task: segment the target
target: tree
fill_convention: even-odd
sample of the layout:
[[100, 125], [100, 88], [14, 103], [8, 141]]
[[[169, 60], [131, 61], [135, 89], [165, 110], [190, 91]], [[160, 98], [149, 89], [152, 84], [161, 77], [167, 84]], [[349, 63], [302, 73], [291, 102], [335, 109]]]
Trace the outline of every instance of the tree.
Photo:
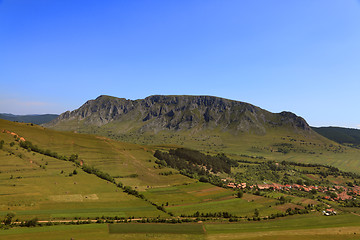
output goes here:
[[208, 178], [204, 176], [201, 176], [199, 180], [201, 182], [208, 182]]
[[295, 182], [299, 185], [303, 185], [304, 183], [302, 179], [299, 179]]
[[259, 210], [256, 208], [254, 211], [254, 217], [258, 217], [259, 215]]
[[241, 190], [240, 189], [237, 193], [237, 197], [240, 198], [244, 197], [243, 196], [243, 191]]
[[4, 224], [6, 225], [10, 225], [12, 222], [13, 217], [15, 217], [15, 214], [13, 213], [7, 213], [6, 217], [5, 215]]
[[36, 218], [34, 218], [28, 221], [26, 221], [25, 226], [30, 227], [35, 227], [37, 225], [38, 221], [38, 219]]

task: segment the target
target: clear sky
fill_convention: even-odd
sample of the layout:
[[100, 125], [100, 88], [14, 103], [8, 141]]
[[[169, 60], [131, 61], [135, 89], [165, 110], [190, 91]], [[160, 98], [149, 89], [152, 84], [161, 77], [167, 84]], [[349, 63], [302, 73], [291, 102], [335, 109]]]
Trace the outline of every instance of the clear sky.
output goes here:
[[360, 128], [360, 4], [359, 0], [185, 0], [109, 0], [103, 1], [77, 0], [0, 0], [0, 112], [19, 114], [61, 113], [67, 110], [74, 110], [88, 100], [104, 94], [131, 99], [137, 99], [156, 94], [211, 95], [248, 102], [273, 112], [290, 111], [302, 116], [313, 126], [340, 126]]

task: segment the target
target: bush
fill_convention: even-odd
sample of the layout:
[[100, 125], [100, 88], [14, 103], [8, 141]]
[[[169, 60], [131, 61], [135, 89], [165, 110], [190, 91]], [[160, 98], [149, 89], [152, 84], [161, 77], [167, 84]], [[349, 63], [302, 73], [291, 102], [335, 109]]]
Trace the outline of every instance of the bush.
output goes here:
[[12, 220], [15, 215], [14, 213], [7, 213], [7, 214], [4, 220], [4, 225], [10, 225], [12, 222]]
[[28, 227], [35, 227], [38, 223], [38, 219], [36, 218], [34, 218], [30, 220], [25, 222], [25, 226]]

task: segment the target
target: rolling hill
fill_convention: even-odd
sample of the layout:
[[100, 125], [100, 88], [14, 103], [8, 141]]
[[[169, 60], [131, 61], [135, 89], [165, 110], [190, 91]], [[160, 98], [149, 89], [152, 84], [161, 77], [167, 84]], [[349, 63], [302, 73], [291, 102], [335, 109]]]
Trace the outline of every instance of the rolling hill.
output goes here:
[[0, 113], [0, 119], [3, 119], [11, 121], [23, 122], [37, 124], [41, 124], [49, 122], [58, 117], [60, 115], [54, 114], [42, 114], [34, 115], [36, 114], [30, 115], [16, 115], [5, 113]]
[[356, 147], [360, 147], [360, 131], [359, 129], [355, 129], [338, 127], [312, 127], [313, 130], [327, 138], [341, 144], [345, 144]]

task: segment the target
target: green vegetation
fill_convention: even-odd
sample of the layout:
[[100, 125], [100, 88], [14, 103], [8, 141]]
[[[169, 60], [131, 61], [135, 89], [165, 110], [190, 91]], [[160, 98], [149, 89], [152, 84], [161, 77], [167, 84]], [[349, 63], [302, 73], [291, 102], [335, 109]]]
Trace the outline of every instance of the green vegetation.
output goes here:
[[35, 239], [39, 240], [52, 239], [86, 239], [90, 240], [101, 239], [179, 239], [267, 239], [316, 239], [321, 240], [334, 239], [358, 239], [360, 222], [360, 217], [353, 215], [347, 214], [342, 216], [325, 217], [317, 215], [299, 216], [293, 216], [277, 220], [254, 222], [230, 223], [178, 224], [158, 224], [140, 223], [110, 224], [109, 226], [102, 224], [66, 225], [60, 225], [32, 228], [15, 228], [4, 231], [0, 231], [0, 238], [4, 238], [12, 240], [25, 239]]
[[234, 179], [239, 182], [246, 182], [252, 184], [261, 184], [265, 182], [269, 183], [274, 182], [284, 184], [297, 184], [310, 186], [310, 185], [333, 186], [337, 181], [331, 178], [342, 179], [342, 180], [351, 184], [360, 182], [360, 175], [355, 173], [342, 171], [335, 167], [319, 164], [310, 164], [285, 161], [278, 162], [272, 161], [259, 161], [243, 159], [238, 161], [240, 166], [233, 169], [234, 174], [233, 175]]
[[21, 122], [37, 124], [41, 124], [49, 122], [58, 117], [60, 115], [52, 114], [34, 115], [16, 115], [10, 114], [0, 113], [0, 119], [8, 120], [10, 121]]
[[318, 127], [320, 128], [313, 127], [312, 129], [323, 136], [334, 141], [338, 143], [347, 145], [352, 146], [358, 148], [360, 148], [360, 131], [359, 129], [355, 129], [336, 127]]
[[[82, 170], [87, 167], [83, 162], [94, 163], [86, 158], [77, 158], [74, 152], [81, 152], [90, 151], [91, 147], [101, 145], [103, 140], [90, 136], [80, 136], [76, 134], [66, 134], [67, 136], [35, 126], [31, 127], [25, 124], [5, 122], [1, 122], [1, 127], [28, 139], [33, 136], [35, 140], [46, 140], [37, 143], [38, 149], [55, 149], [50, 152], [58, 155], [36, 152], [31, 149], [20, 147], [21, 141], [10, 146], [13, 138], [10, 133], [0, 133], [0, 138], [4, 141], [4, 145], [0, 152], [0, 159], [1, 169], [0, 176], [2, 180], [0, 200], [0, 215], [4, 216], [10, 212], [15, 213], [18, 221], [28, 221], [35, 217], [41, 220], [57, 219], [94, 218], [103, 216], [122, 217], [144, 217], [169, 216], [163, 212], [158, 210], [153, 204], [128, 194], [116, 184], [110, 184], [99, 177], [104, 170], [99, 170], [91, 175]], [[69, 150], [68, 141], [73, 142], [77, 147]], [[62, 160], [53, 156], [68, 156]], [[91, 156], [97, 158], [97, 154], [92, 151]], [[87, 140], [93, 141], [94, 145], [88, 144]], [[161, 177], [156, 172], [160, 170], [154, 169], [155, 175]], [[119, 152], [126, 151], [124, 145]], [[147, 157], [152, 155], [143, 150]], [[105, 149], [108, 154], [112, 149]], [[56, 144], [52, 145], [55, 139]]]
[[191, 234], [204, 234], [204, 230], [202, 224], [152, 224], [148, 223], [150, 224], [113, 224], [109, 225], [109, 232], [113, 234], [116, 233], [120, 234], [127, 233], [141, 233], [172, 234], [184, 234], [182, 233]]
[[[0, 120], [0, 177], [1, 181], [0, 212], [4, 228], [13, 228], [6, 231], [0, 231], [0, 235], [10, 239], [29, 238], [46, 239], [47, 231], [58, 231], [68, 237], [98, 239], [100, 235], [110, 239], [154, 236], [168, 240], [170, 231], [174, 239], [193, 239], [190, 235], [200, 239], [209, 238], [218, 234], [234, 234], [243, 230], [217, 232], [210, 222], [219, 222], [227, 228], [233, 221], [244, 225], [264, 227], [284, 220], [303, 219], [311, 223], [327, 219], [334, 224], [328, 224], [329, 228], [358, 226], [356, 216], [343, 213], [358, 211], [359, 202], [354, 200], [335, 202], [322, 199], [326, 195], [340, 194], [341, 189], [329, 190], [334, 184], [352, 188], [360, 182], [358, 175], [335, 167], [304, 161], [285, 161], [290, 156], [317, 156], [310, 152], [327, 149], [324, 155], [347, 154], [355, 149], [326, 145], [297, 140], [292, 137], [277, 138], [272, 143], [262, 147], [252, 145], [245, 151], [238, 150], [234, 153], [223, 154], [215, 151], [200, 152], [195, 150], [166, 145], [160, 146], [144, 146], [116, 141], [103, 137], [66, 132], [59, 132], [31, 125]], [[320, 184], [328, 188], [328, 192], [312, 191], [306, 192], [298, 190], [281, 191], [263, 190], [256, 188], [234, 189], [226, 187], [229, 182], [255, 184], [276, 183]], [[140, 223], [123, 223], [113, 227], [123, 234], [111, 234], [99, 224], [87, 224], [93, 221], [111, 223], [115, 221]], [[328, 205], [336, 209], [340, 215], [327, 217], [318, 214]], [[46, 226], [54, 223], [44, 222], [50, 220], [62, 221], [68, 219], [73, 226]], [[156, 225], [145, 222], [166, 222], [175, 224]], [[295, 223], [287, 229], [277, 229], [281, 232], [295, 229]], [[194, 221], [201, 221], [206, 224], [183, 224]], [[355, 225], [347, 224], [345, 219], [350, 219]], [[288, 148], [289, 152], [280, 151], [279, 148]], [[22, 222], [15, 226], [13, 221]], [[343, 221], [336, 221], [345, 215]], [[35, 228], [26, 228], [26, 226], [38, 226]], [[207, 231], [204, 235], [203, 225]]]
[[178, 148], [174, 150], [170, 148], [169, 153], [156, 150], [154, 155], [158, 160], [154, 162], [162, 166], [166, 166], [174, 168], [178, 170], [182, 174], [189, 177], [198, 179], [202, 182], [209, 182], [215, 185], [222, 186], [221, 179], [217, 176], [215, 174], [220, 172], [230, 174], [231, 172], [231, 167], [239, 166], [237, 162], [228, 158], [228, 157], [223, 154], [218, 154], [215, 156], [207, 155], [199, 152], [199, 151], [183, 148]]
[[316, 215], [305, 215], [293, 217], [283, 218], [276, 221], [272, 221], [260, 222], [255, 224], [251, 223], [247, 223], [221, 224], [206, 224], [206, 229], [208, 233], [235, 233], [248, 232], [271, 231], [278, 231], [296, 229], [312, 229], [337, 227], [341, 227], [360, 226], [360, 217], [355, 215], [347, 214], [343, 215], [335, 216], [329, 218]]

